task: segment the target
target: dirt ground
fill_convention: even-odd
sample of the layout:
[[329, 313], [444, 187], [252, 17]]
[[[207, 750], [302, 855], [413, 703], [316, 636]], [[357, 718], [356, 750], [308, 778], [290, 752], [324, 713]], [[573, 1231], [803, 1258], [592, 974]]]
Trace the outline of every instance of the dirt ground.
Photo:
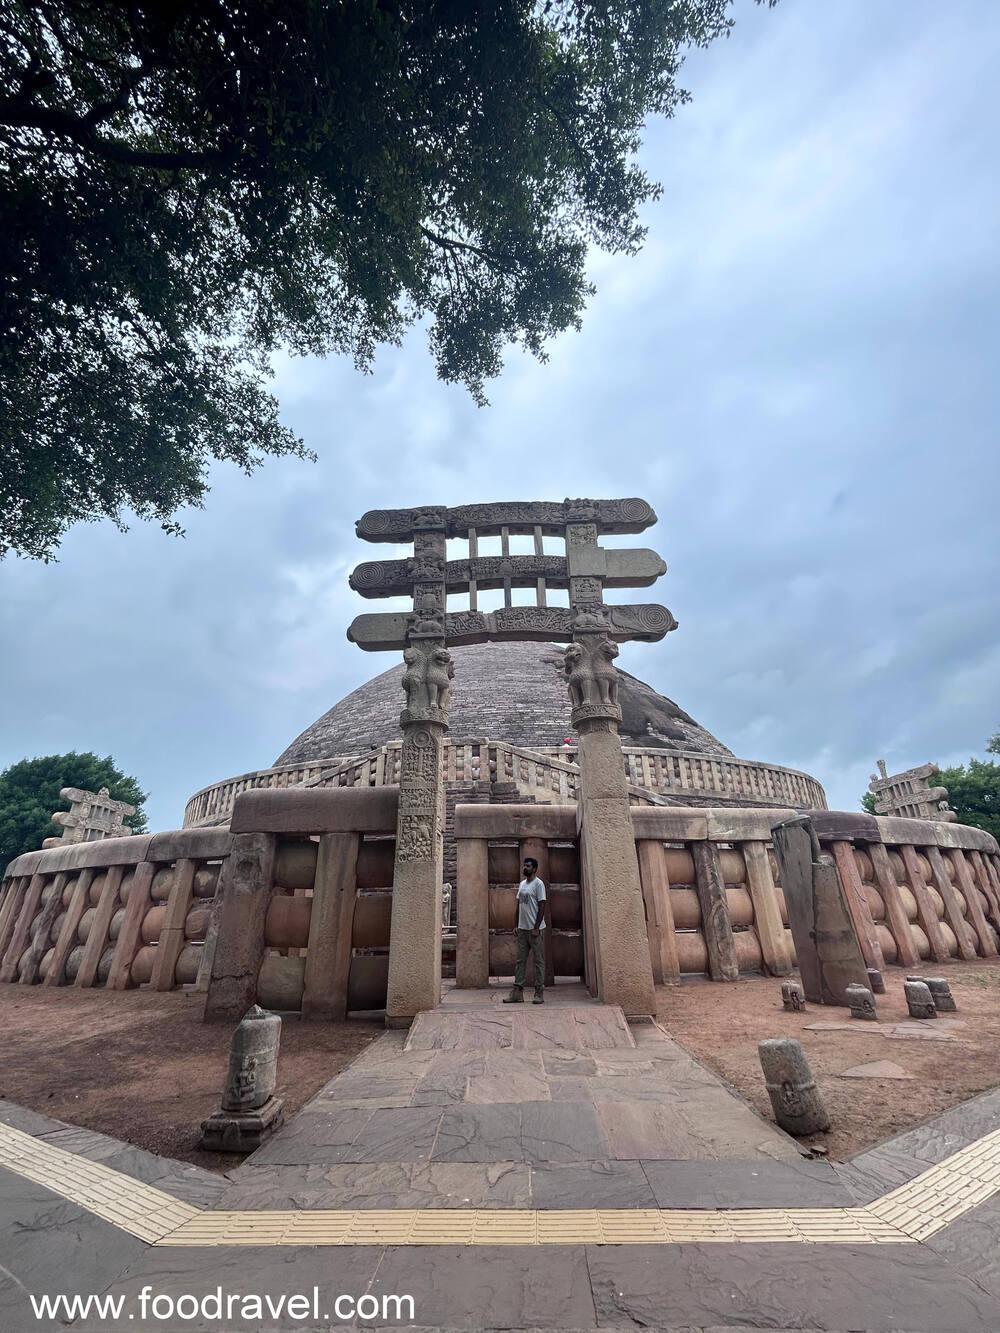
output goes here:
[[[182, 993], [9, 986], [0, 987], [0, 1096], [41, 1113], [122, 1139], [158, 1154], [186, 1160], [212, 1170], [228, 1171], [238, 1159], [197, 1149], [201, 1121], [217, 1109], [225, 1075], [232, 1028], [226, 1024], [206, 1024], [201, 1021], [201, 1000]], [[287, 1118], [385, 1029], [381, 1024], [353, 1020], [339, 1024], [290, 1020], [283, 1022], [277, 1094], [284, 1098]]]
[[[757, 1042], [768, 1037], [795, 1037], [801, 1041], [832, 1119], [831, 1131], [802, 1141], [811, 1146], [825, 1146], [831, 1160], [841, 1160], [928, 1120], [959, 1103], [1000, 1083], [1000, 960], [975, 964], [924, 964], [915, 974], [946, 977], [950, 984], [959, 1012], [920, 1023], [915, 1038], [895, 1039], [879, 1035], [882, 1027], [908, 1019], [903, 991], [904, 969], [885, 969], [886, 995], [876, 996], [879, 1023], [850, 1020], [848, 1010], [809, 1004], [804, 1014], [783, 1011], [779, 979], [745, 979], [736, 984], [717, 984], [700, 980], [658, 989], [659, 1022], [686, 1048], [733, 1087], [762, 1116], [773, 1118], [757, 1054]], [[874, 1061], [890, 1061], [912, 1075], [912, 1080], [842, 1077], [845, 1070]], [[809, 1030], [816, 1023], [846, 1023], [845, 1030]], [[947, 1033], [947, 1040], [930, 1040], [931, 1033]]]
[[[696, 980], [658, 990], [659, 1021], [675, 1038], [732, 1086], [761, 1115], [772, 1118], [756, 1051], [759, 1039], [792, 1035], [802, 1041], [833, 1121], [831, 1132], [803, 1142], [826, 1149], [833, 1160], [843, 1160], [1000, 1083], [1000, 963], [932, 965], [924, 973], [947, 976], [958, 1006], [957, 1014], [912, 1026], [921, 1033], [945, 1034], [946, 1039], [883, 1037], [880, 1029], [907, 1019], [901, 968], [886, 969], [887, 995], [877, 997], [879, 1024], [850, 1020], [847, 1010], [811, 1005], [801, 1014], [784, 1012], [777, 978], [751, 978], [729, 986]], [[230, 1169], [234, 1159], [198, 1150], [200, 1122], [217, 1108], [225, 1073], [231, 1027], [201, 1022], [199, 1000], [182, 993], [3, 986], [0, 990], [0, 1096], [53, 1117], [115, 1136], [154, 1152], [217, 1170]], [[278, 1090], [290, 1116], [385, 1029], [377, 1022], [354, 1020], [341, 1024], [309, 1023], [288, 1019], [283, 1026]], [[843, 1078], [845, 1069], [887, 1059], [913, 1076], [910, 1080]], [[810, 1030], [815, 1023], [845, 1023], [843, 1030]]]

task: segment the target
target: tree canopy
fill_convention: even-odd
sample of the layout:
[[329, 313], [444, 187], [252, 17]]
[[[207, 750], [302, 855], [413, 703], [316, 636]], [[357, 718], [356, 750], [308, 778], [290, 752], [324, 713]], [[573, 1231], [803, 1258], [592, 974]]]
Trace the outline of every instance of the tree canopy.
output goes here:
[[688, 96], [676, 83], [684, 49], [727, 33], [731, 0], [247, 0], [133, 0], [0, 0], [0, 332], [0, 549], [48, 559], [71, 522], [135, 513], [176, 528], [177, 509], [201, 501], [210, 460], [229, 460], [249, 471], [265, 456], [308, 452], [282, 422], [266, 385], [272, 353], [343, 354], [367, 369], [379, 344], [395, 343], [415, 320], [425, 320], [439, 376], [465, 385], [479, 401], [511, 343], [542, 357], [547, 338], [578, 323], [589, 291], [584, 269], [587, 246], [633, 253], [643, 240], [638, 211], [659, 189], [634, 162], [644, 120], [672, 113]]
[[126, 821], [135, 833], [146, 831], [146, 819], [142, 807], [148, 795], [139, 788], [137, 780], [121, 772], [110, 755], [102, 758], [92, 753], [70, 753], [25, 759], [0, 772], [0, 872], [15, 857], [26, 851], [39, 850], [45, 837], [61, 835], [62, 829], [50, 821], [54, 811], [68, 808], [59, 793], [64, 786], [77, 787], [95, 792], [106, 786], [112, 798], [137, 806], [137, 812]]

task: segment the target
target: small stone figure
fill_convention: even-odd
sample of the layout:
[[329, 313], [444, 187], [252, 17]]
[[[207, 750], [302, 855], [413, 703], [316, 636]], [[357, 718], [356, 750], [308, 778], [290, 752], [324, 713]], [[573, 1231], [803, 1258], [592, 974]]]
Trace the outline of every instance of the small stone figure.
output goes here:
[[806, 1000], [804, 990], [800, 983], [793, 981], [784, 981], [781, 986], [783, 1008], [787, 1011], [800, 1012], [806, 1010]]
[[802, 1136], [825, 1131], [830, 1128], [830, 1120], [800, 1042], [793, 1039], [766, 1039], [759, 1043], [757, 1050], [776, 1121], [781, 1128], [793, 1135]]
[[283, 1100], [274, 1097], [281, 1028], [281, 1018], [254, 1005], [247, 1012], [235, 1031], [231, 1044], [228, 1071], [220, 1109], [202, 1124], [201, 1147], [213, 1151], [247, 1154], [254, 1151], [279, 1128], [283, 1121]]
[[904, 984], [904, 991], [910, 1016], [916, 1019], [930, 1019], [936, 1017], [936, 1009], [932, 993], [924, 980], [907, 980]]
[[873, 993], [867, 988], [858, 984], [847, 985], [846, 994], [850, 1008], [851, 1018], [875, 1021], [877, 1016]]
[[882, 973], [878, 968], [869, 967], [866, 969], [869, 980], [869, 987], [873, 994], [882, 994], [886, 993], [885, 983]]
[[949, 983], [943, 978], [926, 978], [926, 984], [929, 990], [937, 1012], [954, 1012], [958, 1009], [951, 992]]

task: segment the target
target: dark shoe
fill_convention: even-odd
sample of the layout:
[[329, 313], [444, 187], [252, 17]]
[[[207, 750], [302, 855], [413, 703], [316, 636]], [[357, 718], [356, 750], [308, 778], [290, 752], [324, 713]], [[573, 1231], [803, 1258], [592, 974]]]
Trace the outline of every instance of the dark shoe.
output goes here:
[[534, 995], [533, 1002], [535, 1004], [544, 1004], [544, 995], [543, 991], [536, 990]]
[[523, 992], [520, 988], [515, 987], [511, 992], [509, 996], [504, 998], [502, 1002], [505, 1004], [524, 1003]]

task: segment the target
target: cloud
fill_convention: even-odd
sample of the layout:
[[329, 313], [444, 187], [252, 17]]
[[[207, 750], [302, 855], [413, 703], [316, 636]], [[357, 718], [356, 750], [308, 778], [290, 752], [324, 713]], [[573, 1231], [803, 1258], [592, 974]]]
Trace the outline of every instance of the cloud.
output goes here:
[[141, 525], [123, 537], [103, 524], [73, 531], [56, 566], [0, 565], [2, 762], [73, 747], [110, 752], [150, 790], [153, 826], [177, 824], [186, 798], [202, 784], [270, 763], [295, 734], [349, 690], [391, 663], [349, 645], [343, 631], [361, 606], [345, 582], [351, 566], [374, 553], [355, 540], [352, 522], [368, 507], [514, 497], [643, 494], [658, 508], [660, 524], [642, 539], [661, 551], [671, 569], [658, 590], [681, 624], [660, 646], [629, 645], [620, 663], [673, 698], [740, 754], [803, 768], [821, 778], [834, 805], [853, 809], [878, 756], [894, 767], [967, 758], [1000, 722], [998, 609], [996, 312], [1000, 296], [995, 238], [1000, 192], [994, 169], [1000, 15], [978, 4], [883, 6], [847, 0], [820, 7], [739, 5], [733, 38], [692, 56], [684, 74], [694, 102], [648, 132], [642, 162], [666, 192], [648, 211], [649, 242], [638, 258], [592, 256], [597, 292], [581, 330], [556, 340], [547, 366], [513, 351], [485, 410], [435, 378], [421, 329], [380, 354], [373, 375], [361, 377], [345, 361], [277, 361], [276, 388], [285, 418], [321, 456], [319, 464], [275, 461], [251, 478], [218, 468], [205, 510], [189, 514], [183, 542]]

